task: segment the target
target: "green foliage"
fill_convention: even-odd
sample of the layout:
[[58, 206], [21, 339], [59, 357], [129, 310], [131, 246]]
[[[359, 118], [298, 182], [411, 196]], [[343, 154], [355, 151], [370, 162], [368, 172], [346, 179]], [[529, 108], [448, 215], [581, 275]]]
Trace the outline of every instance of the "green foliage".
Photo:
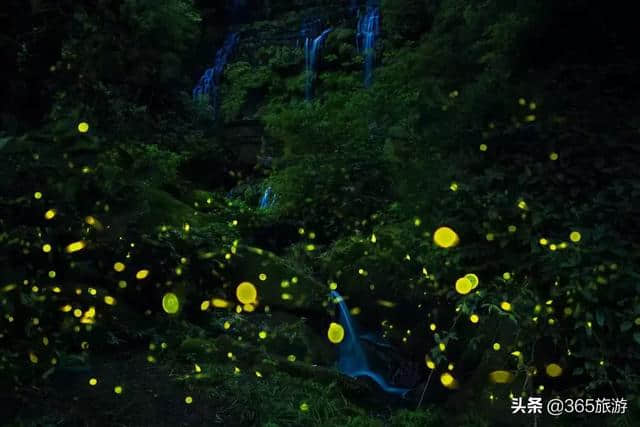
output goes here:
[[283, 73], [294, 71], [298, 71], [303, 64], [303, 57], [302, 52], [298, 49], [287, 46], [263, 46], [257, 51], [256, 56], [260, 63], [265, 64], [276, 72]]
[[[388, 34], [393, 41], [398, 42], [414, 39], [425, 33], [429, 29], [435, 10], [434, 5], [442, 2], [433, 2], [425, 0], [414, 0], [402, 1], [384, 0], [381, 2], [382, 24], [383, 31]], [[439, 7], [445, 8], [446, 4]]]
[[400, 410], [393, 415], [391, 422], [391, 426], [435, 426], [442, 425], [443, 422], [441, 414], [435, 411], [418, 411]]
[[237, 61], [227, 66], [225, 70], [225, 83], [222, 88], [221, 94], [222, 98], [221, 112], [224, 120], [229, 121], [240, 119], [242, 118], [243, 108], [247, 108], [247, 103], [250, 93], [261, 97], [272, 82], [273, 74], [269, 67], [264, 66], [256, 69], [251, 67], [248, 62]]
[[125, 23], [132, 32], [136, 33], [139, 38], [141, 46], [148, 47], [154, 46], [156, 50], [174, 52], [178, 54], [188, 50], [197, 33], [196, 25], [201, 21], [198, 11], [194, 8], [192, 0], [164, 0], [152, 2], [148, 0], [127, 0], [120, 7], [120, 12], [125, 19]]
[[181, 161], [181, 156], [174, 152], [160, 149], [157, 145], [143, 145], [139, 147], [133, 146], [129, 146], [128, 154], [131, 156], [131, 171], [138, 179], [147, 181], [148, 184], [155, 187], [162, 187], [169, 184], [174, 184], [178, 182], [178, 168]]
[[[135, 111], [141, 108], [158, 111], [159, 107], [176, 103], [177, 94], [183, 87], [185, 74], [182, 57], [191, 52], [199, 32], [200, 17], [191, 0], [163, 0], [159, 2], [144, 0], [128, 0], [116, 6], [104, 2], [100, 4], [97, 11], [79, 7], [74, 14], [76, 32], [66, 42], [62, 51], [62, 70], [75, 80], [73, 85], [61, 87], [57, 98], [63, 101], [61, 108], [66, 109], [73, 103], [80, 101], [99, 116], [111, 120], [104, 125], [122, 124], [117, 118], [124, 110]], [[131, 121], [130, 115], [124, 114], [126, 120]]]

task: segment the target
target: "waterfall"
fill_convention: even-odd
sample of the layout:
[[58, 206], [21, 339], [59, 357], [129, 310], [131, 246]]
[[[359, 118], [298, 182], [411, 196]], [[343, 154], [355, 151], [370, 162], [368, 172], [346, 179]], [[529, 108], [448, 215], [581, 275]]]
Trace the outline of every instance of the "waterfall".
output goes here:
[[316, 75], [316, 68], [318, 59], [319, 51], [328, 35], [333, 29], [329, 28], [324, 30], [321, 34], [314, 38], [307, 36], [305, 39], [305, 73], [306, 77], [305, 88], [305, 95], [307, 100], [310, 100], [313, 96], [313, 86]]
[[226, 38], [221, 48], [217, 51], [213, 67], [206, 70], [196, 86], [193, 90], [193, 100], [201, 100], [206, 94], [209, 98], [209, 102], [212, 106], [214, 110], [214, 118], [216, 113], [218, 105], [218, 91], [224, 69], [238, 41], [238, 33], [231, 32]]
[[339, 293], [335, 291], [331, 291], [330, 295], [334, 303], [338, 305], [339, 313], [339, 322], [343, 327], [345, 331], [345, 335], [343, 340], [339, 345], [339, 356], [338, 367], [339, 371], [346, 375], [353, 377], [368, 377], [378, 384], [385, 392], [393, 394], [404, 395], [409, 389], [395, 387], [391, 386], [378, 374], [371, 371], [364, 351], [360, 343], [355, 324], [343, 299]]
[[259, 208], [262, 209], [268, 208], [272, 206], [273, 206], [274, 202], [275, 202], [275, 198], [271, 187], [268, 187], [264, 192], [259, 202]]
[[358, 19], [356, 40], [358, 51], [361, 50], [360, 46], [362, 45], [362, 51], [364, 55], [364, 83], [365, 87], [369, 87], [373, 79], [373, 70], [375, 62], [375, 45], [380, 29], [379, 23], [380, 19], [379, 8], [369, 6], [365, 14]]

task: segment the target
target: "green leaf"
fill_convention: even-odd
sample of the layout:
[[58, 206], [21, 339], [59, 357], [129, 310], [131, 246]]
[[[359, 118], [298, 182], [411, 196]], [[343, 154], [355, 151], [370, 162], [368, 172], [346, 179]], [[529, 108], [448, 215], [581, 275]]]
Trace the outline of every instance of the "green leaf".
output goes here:
[[632, 325], [632, 322], [628, 321], [624, 321], [620, 326], [620, 331], [623, 332], [627, 331], [627, 330], [631, 329]]
[[638, 333], [634, 333], [633, 337], [636, 342], [636, 343], [640, 344], [640, 333], [636, 332]]

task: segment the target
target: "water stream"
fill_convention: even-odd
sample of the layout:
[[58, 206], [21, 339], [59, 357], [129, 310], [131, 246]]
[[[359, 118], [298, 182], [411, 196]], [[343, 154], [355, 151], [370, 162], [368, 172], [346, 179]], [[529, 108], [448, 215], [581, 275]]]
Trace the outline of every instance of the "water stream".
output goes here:
[[385, 379], [380, 375], [370, 370], [366, 356], [358, 337], [357, 328], [343, 299], [339, 293], [335, 291], [331, 291], [330, 295], [333, 302], [338, 305], [339, 313], [339, 322], [343, 327], [345, 331], [345, 335], [343, 340], [339, 345], [339, 356], [338, 367], [339, 371], [346, 375], [353, 377], [367, 377], [375, 382], [386, 392], [403, 396], [409, 389], [390, 386]]

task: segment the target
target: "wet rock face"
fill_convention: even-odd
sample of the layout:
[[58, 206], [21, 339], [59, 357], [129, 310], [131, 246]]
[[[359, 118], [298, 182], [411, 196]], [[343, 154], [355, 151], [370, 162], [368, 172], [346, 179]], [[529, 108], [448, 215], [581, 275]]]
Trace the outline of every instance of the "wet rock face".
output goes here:
[[413, 388], [423, 379], [425, 371], [422, 365], [411, 359], [410, 355], [402, 353], [399, 349], [388, 343], [383, 341], [372, 341], [369, 336], [360, 339], [373, 367], [381, 372], [385, 377], [389, 379], [390, 384], [396, 387], [407, 388]]

